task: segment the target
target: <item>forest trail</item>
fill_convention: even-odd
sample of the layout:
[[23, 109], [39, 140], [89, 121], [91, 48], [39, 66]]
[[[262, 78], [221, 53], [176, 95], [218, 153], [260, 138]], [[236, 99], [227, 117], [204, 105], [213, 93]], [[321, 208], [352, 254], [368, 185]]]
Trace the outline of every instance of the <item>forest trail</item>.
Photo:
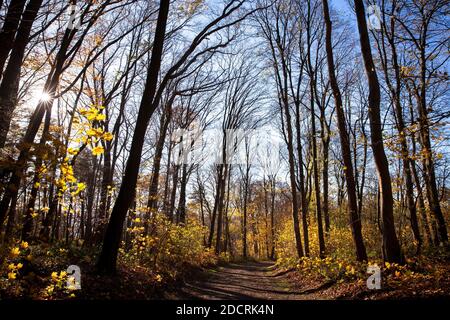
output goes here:
[[304, 300], [313, 299], [311, 294], [324, 289], [323, 285], [317, 288], [302, 290], [297, 289], [292, 286], [292, 280], [288, 278], [288, 273], [277, 270], [273, 262], [248, 262], [230, 263], [211, 269], [206, 270], [185, 281], [184, 285], [175, 293], [168, 295], [166, 299], [184, 299], [227, 300]]

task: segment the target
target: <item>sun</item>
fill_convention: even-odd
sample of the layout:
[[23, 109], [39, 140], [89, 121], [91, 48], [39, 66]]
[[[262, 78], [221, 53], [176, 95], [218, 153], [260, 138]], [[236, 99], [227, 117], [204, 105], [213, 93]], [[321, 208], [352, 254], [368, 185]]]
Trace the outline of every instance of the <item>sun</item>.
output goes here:
[[45, 92], [42, 92], [39, 96], [39, 101], [42, 102], [46, 102], [50, 101], [51, 97], [50, 94], [44, 91]]

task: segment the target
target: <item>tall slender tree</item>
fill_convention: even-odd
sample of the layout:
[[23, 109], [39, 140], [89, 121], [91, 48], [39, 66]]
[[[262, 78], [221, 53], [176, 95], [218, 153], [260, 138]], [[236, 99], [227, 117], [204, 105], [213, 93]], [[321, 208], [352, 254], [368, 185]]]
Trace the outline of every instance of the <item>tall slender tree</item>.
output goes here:
[[346, 180], [348, 203], [348, 211], [351, 229], [356, 251], [356, 257], [358, 261], [363, 261], [367, 259], [366, 249], [363, 240], [361, 228], [361, 220], [358, 214], [358, 207], [357, 202], [356, 187], [352, 162], [351, 158], [350, 141], [345, 121], [345, 116], [342, 101], [341, 92], [337, 81], [333, 54], [332, 35], [332, 22], [330, 16], [329, 8], [327, 0], [322, 0], [325, 24], [326, 28], [326, 36], [325, 40], [327, 56], [327, 60], [330, 83], [332, 89], [336, 107], [337, 119], [337, 123], [339, 131], [342, 156], [344, 164], [344, 172]]
[[157, 106], [154, 101], [156, 90], [164, 43], [170, 0], [161, 0], [155, 32], [155, 38], [144, 91], [141, 101], [135, 130], [133, 135], [131, 149], [121, 187], [117, 198], [106, 230], [101, 253], [97, 265], [99, 272], [110, 274], [115, 272], [116, 268], [117, 255], [120, 243], [122, 232], [122, 226], [129, 208], [134, 198], [135, 189], [136, 185], [144, 139], [148, 123]]
[[371, 144], [378, 176], [381, 205], [383, 248], [383, 256], [386, 261], [399, 263], [403, 262], [403, 257], [394, 224], [392, 188], [388, 162], [384, 148], [383, 138], [381, 125], [380, 104], [380, 87], [375, 66], [373, 60], [364, 4], [362, 0], [354, 0], [357, 22], [359, 33], [361, 51], [364, 63], [369, 89], [368, 103], [371, 134]]

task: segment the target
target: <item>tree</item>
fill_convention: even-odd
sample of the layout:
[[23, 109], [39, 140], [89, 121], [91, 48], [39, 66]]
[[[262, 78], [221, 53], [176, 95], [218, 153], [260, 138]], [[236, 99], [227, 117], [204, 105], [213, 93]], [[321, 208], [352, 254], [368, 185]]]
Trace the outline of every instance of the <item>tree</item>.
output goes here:
[[216, 44], [196, 52], [197, 47], [209, 37], [222, 30], [228, 29], [252, 13], [251, 11], [234, 20], [221, 24], [219, 23], [243, 6], [244, 1], [234, 0], [225, 5], [221, 13], [204, 27], [194, 38], [186, 50], [164, 75], [158, 87], [157, 82], [160, 67], [169, 7], [168, 1], [162, 1], [160, 8], [155, 35], [155, 40], [153, 44], [152, 54], [145, 87], [140, 106], [125, 172], [119, 192], [106, 231], [102, 249], [97, 265], [99, 272], [107, 274], [114, 273], [116, 268], [117, 255], [120, 243], [122, 227], [128, 210], [133, 200], [136, 186], [145, 134], [149, 120], [159, 104], [160, 98], [169, 81], [180, 76], [187, 71], [192, 64], [203, 54], [209, 54], [226, 46], [231, 40], [220, 41]]
[[[410, 215], [411, 226], [417, 245], [417, 252], [420, 252], [422, 241], [420, 234], [417, 216], [417, 211], [414, 196], [414, 187], [411, 170], [412, 162], [409, 152], [409, 147], [407, 142], [406, 127], [403, 114], [403, 109], [401, 103], [401, 93], [402, 87], [401, 72], [397, 50], [397, 45], [395, 40], [396, 20], [392, 18], [390, 19], [389, 30], [386, 19], [385, 8], [383, 8], [382, 13], [383, 23], [382, 42], [385, 35], [391, 50], [391, 55], [390, 59], [394, 73], [392, 81], [389, 71], [388, 60], [385, 45], [377, 39], [380, 56], [385, 77], [385, 81], [388, 87], [390, 98], [392, 99], [395, 111], [396, 125], [399, 134], [400, 146], [400, 150], [403, 166], [403, 170], [405, 179], [404, 181], [406, 192], [405, 196], [407, 200], [407, 205]], [[390, 15], [393, 16], [398, 5], [394, 0], [391, 6]]]
[[[22, 20], [17, 31], [17, 34], [14, 45], [12, 48], [11, 55], [2, 78], [0, 86], [0, 147], [4, 147], [6, 140], [6, 136], [9, 130], [12, 114], [17, 103], [17, 93], [19, 85], [20, 72], [25, 51], [33, 23], [42, 4], [42, 0], [31, 0], [25, 9]], [[5, 59], [9, 50], [8, 47], [12, 41], [8, 41], [13, 33], [12, 29], [4, 32], [6, 32], [9, 39], [5, 39], [5, 47], [4, 51]], [[3, 54], [0, 50], [0, 71], [3, 70], [4, 59], [1, 55]], [[8, 25], [8, 19], [5, 23]], [[14, 3], [10, 4], [14, 7]]]
[[[117, 256], [120, 242], [122, 226], [128, 210], [134, 197], [134, 191], [136, 184], [144, 138], [148, 123], [157, 106], [154, 100], [157, 87], [157, 80], [160, 68], [170, 1], [168, 0], [161, 0], [157, 23], [155, 31], [155, 38], [145, 87], [140, 106], [135, 130], [133, 135], [131, 148], [123, 181], [106, 230], [101, 253], [97, 265], [99, 271], [103, 273], [115, 273]], [[130, 187], [133, 192], [128, 192]]]
[[5, 18], [2, 28], [0, 32], [0, 42], [3, 44], [0, 48], [0, 74], [2, 74], [4, 69], [5, 64], [8, 56], [14, 44], [14, 40], [21, 18], [26, 1], [24, 0], [12, 0], [9, 4]]
[[355, 179], [353, 172], [353, 166], [351, 158], [350, 141], [346, 126], [341, 94], [336, 77], [333, 54], [332, 37], [332, 24], [330, 16], [328, 2], [327, 0], [322, 1], [326, 31], [326, 39], [325, 39], [327, 55], [327, 60], [330, 83], [332, 89], [336, 107], [337, 119], [337, 123], [339, 131], [342, 156], [344, 164], [344, 171], [346, 180], [348, 203], [348, 211], [351, 229], [356, 251], [356, 257], [358, 261], [362, 261], [367, 260], [367, 256], [361, 230], [361, 220], [358, 214], [358, 210]]
[[382, 230], [383, 240], [383, 256], [386, 261], [401, 263], [403, 259], [394, 224], [392, 188], [388, 161], [384, 149], [383, 139], [381, 127], [380, 104], [380, 88], [376, 71], [372, 56], [369, 36], [367, 27], [365, 10], [364, 5], [362, 0], [354, 0], [357, 19], [361, 50], [367, 77], [369, 89], [369, 95], [368, 99], [369, 107], [369, 117], [370, 123], [372, 148], [378, 176], [380, 192], [381, 192], [381, 213], [383, 220], [383, 226]]
[[307, 48], [306, 55], [306, 70], [309, 76], [310, 100], [310, 107], [311, 134], [312, 156], [313, 173], [314, 183], [315, 200], [318, 232], [320, 258], [324, 257], [325, 253], [325, 242], [323, 228], [322, 211], [320, 190], [318, 166], [319, 160], [317, 156], [316, 125], [315, 102], [317, 92], [316, 88], [317, 82], [317, 63], [313, 67], [312, 60], [312, 52], [311, 48], [315, 41], [319, 42], [319, 40], [313, 38], [313, 19], [316, 15], [317, 7], [316, 3], [312, 8], [309, 0], [307, 4], [306, 23], [306, 44]]
[[[290, 14], [291, 6], [286, 7], [284, 2], [274, 4], [269, 10], [262, 11], [258, 21], [265, 39], [270, 50], [271, 62], [273, 69], [276, 84], [278, 105], [280, 109], [282, 131], [288, 151], [289, 175], [291, 193], [292, 197], [292, 214], [294, 225], [294, 231], [297, 256], [301, 258], [304, 254], [302, 245], [298, 214], [300, 207], [299, 207], [296, 177], [296, 171], [294, 148], [294, 134], [292, 126], [292, 120], [291, 111], [289, 103], [289, 85], [290, 81], [289, 66], [290, 55], [294, 46], [296, 40], [294, 31], [297, 23], [288, 19], [293, 16]], [[305, 224], [306, 218], [305, 212], [303, 212], [304, 231], [308, 228]], [[301, 145], [298, 149], [301, 154]], [[307, 241], [307, 237], [305, 232], [305, 241]], [[305, 209], [303, 201], [302, 204]]]
[[[435, 0], [425, 2], [416, 0], [410, 5], [404, 4], [403, 15], [400, 15], [396, 20], [412, 43], [414, 58], [414, 63], [420, 62], [417, 68], [417, 76], [411, 76], [408, 71], [408, 66], [403, 66], [405, 67], [403, 75], [406, 79], [407, 84], [411, 89], [416, 100], [420, 130], [419, 129], [420, 142], [422, 146], [424, 177], [428, 202], [432, 214], [437, 223], [439, 239], [438, 242], [447, 243], [448, 239], [447, 228], [440, 204], [436, 179], [435, 165], [433, 157], [430, 133], [430, 118], [429, 114], [430, 106], [430, 102], [427, 96], [430, 88], [438, 85], [449, 77], [439, 69], [448, 61], [448, 55], [442, 60], [432, 61], [437, 57], [445, 50], [447, 39], [441, 37], [442, 32], [446, 27], [442, 28], [440, 20], [444, 14], [448, 5], [447, 1]], [[415, 70], [415, 65], [410, 69]]]

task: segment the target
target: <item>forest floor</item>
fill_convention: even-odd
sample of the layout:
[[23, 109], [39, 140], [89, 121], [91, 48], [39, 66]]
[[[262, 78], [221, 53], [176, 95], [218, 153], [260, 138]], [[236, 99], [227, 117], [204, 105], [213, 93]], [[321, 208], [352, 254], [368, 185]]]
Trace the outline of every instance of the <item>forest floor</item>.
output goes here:
[[397, 285], [390, 283], [379, 290], [368, 290], [364, 281], [343, 282], [321, 279], [302, 274], [297, 271], [277, 269], [274, 262], [264, 261], [262, 262], [241, 262], [229, 263], [195, 272], [180, 287], [173, 291], [167, 292], [163, 295], [162, 299], [213, 300], [303, 300], [360, 299], [393, 299], [416, 298], [450, 298], [450, 283], [448, 279], [436, 287], [436, 283], [433, 281], [409, 284], [402, 282]]
[[[79, 299], [84, 300], [166, 300], [287, 300], [392, 299], [429, 298], [450, 299], [450, 266], [449, 259], [421, 256], [419, 265], [410, 264], [409, 267], [382, 269], [381, 290], [368, 290], [366, 283], [367, 275], [363, 271], [358, 277], [348, 278], [324, 276], [316, 272], [307, 272], [299, 267], [291, 268], [284, 268], [271, 261], [247, 261], [221, 262], [201, 267], [183, 264], [176, 267], [178, 273], [175, 277], [168, 271], [159, 270], [157, 274], [146, 268], [132, 264], [120, 264], [116, 276], [101, 276], [96, 273], [94, 260], [89, 253], [73, 248], [69, 250], [56, 247], [40, 245], [33, 248], [34, 256], [28, 260], [29, 248], [19, 256], [3, 262], [4, 270], [0, 272], [0, 300], [20, 299], [51, 300]], [[66, 286], [66, 267], [73, 264], [78, 265], [82, 271], [81, 290], [71, 291]], [[11, 268], [15, 269], [21, 263], [20, 271], [10, 278]]]
[[[273, 262], [238, 262], [236, 263], [229, 263], [213, 268], [207, 269], [197, 273], [194, 277], [189, 280], [185, 281], [184, 285], [175, 292], [168, 293], [166, 299], [194, 299], [217, 300], [250, 300], [258, 299], [271, 300], [306, 299], [310, 298], [311, 290], [299, 291], [292, 286], [287, 275], [290, 272], [281, 272], [276, 269]], [[315, 289], [320, 291], [320, 287]]]

